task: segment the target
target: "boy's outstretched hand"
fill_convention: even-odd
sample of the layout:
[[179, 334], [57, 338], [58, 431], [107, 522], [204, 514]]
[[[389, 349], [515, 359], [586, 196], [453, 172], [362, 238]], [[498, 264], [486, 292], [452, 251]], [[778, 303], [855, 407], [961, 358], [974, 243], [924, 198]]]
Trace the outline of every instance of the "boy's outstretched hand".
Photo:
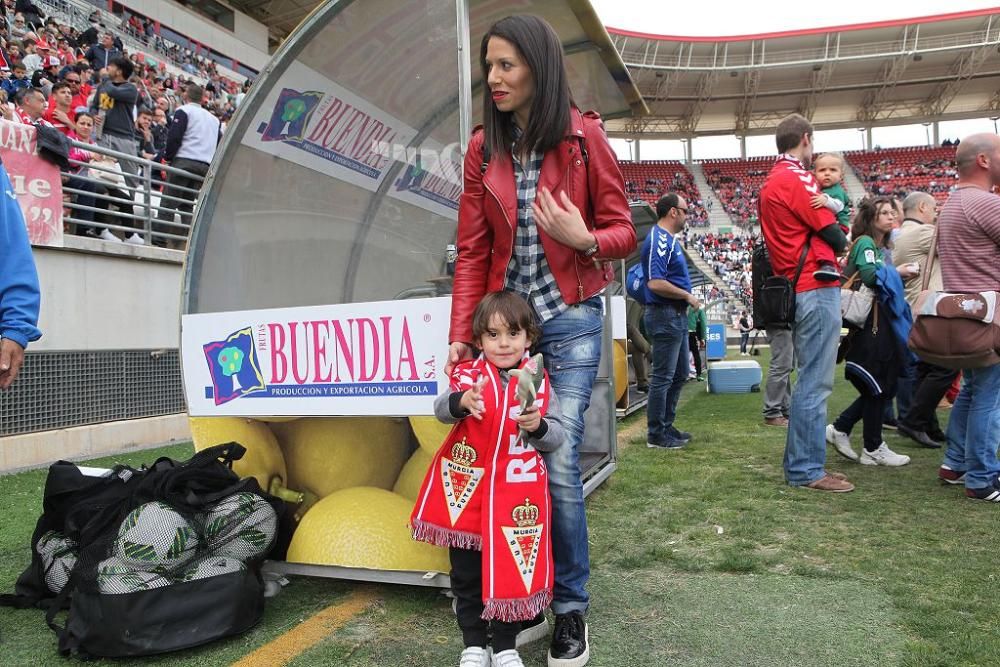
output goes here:
[[827, 201], [828, 195], [822, 193], [812, 197], [811, 202], [812, 208], [817, 209], [822, 208], [826, 205]]
[[538, 430], [541, 420], [540, 411], [536, 405], [531, 405], [523, 410], [516, 420], [522, 430], [526, 433], [530, 434]]
[[482, 389], [486, 381], [486, 378], [479, 378], [470, 390], [465, 391], [460, 401], [460, 407], [469, 412], [472, 417], [481, 420], [485, 409], [485, 405], [482, 396]]

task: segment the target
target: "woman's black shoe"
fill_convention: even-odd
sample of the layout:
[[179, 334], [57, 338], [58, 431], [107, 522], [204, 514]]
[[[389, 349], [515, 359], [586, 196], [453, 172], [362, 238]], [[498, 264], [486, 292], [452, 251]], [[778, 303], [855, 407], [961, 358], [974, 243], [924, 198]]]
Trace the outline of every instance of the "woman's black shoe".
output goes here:
[[555, 620], [555, 628], [548, 656], [548, 667], [582, 667], [589, 662], [588, 628], [582, 613], [576, 611], [565, 614], [557, 614]]

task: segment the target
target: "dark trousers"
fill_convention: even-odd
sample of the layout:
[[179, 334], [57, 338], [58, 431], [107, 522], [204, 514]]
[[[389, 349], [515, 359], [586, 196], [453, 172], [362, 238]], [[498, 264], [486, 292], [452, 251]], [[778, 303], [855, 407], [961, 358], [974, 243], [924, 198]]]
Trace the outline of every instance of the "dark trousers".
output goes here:
[[[202, 181], [209, 167], [208, 163], [182, 158], [176, 158], [172, 161], [171, 166], [197, 175], [202, 177], [198, 179], [169, 172], [157, 216], [161, 224], [153, 224], [154, 231], [185, 236], [189, 231], [173, 225], [161, 223], [173, 223], [175, 212], [179, 214], [182, 223], [190, 227], [192, 221], [191, 217], [194, 201], [201, 186]], [[154, 238], [154, 245], [166, 246], [166, 239], [160, 238]]]
[[886, 402], [884, 394], [875, 397], [862, 385], [855, 385], [860, 393], [859, 397], [841, 413], [834, 423], [834, 428], [849, 435], [858, 421], [863, 421], [863, 434], [864, 448], [868, 451], [875, 451], [882, 444], [882, 430], [883, 414]]
[[495, 653], [515, 648], [516, 638], [521, 626], [520, 622], [510, 623], [483, 620], [481, 616], [484, 608], [482, 597], [482, 555], [481, 551], [455, 548], [449, 548], [451, 567], [450, 577], [452, 592], [456, 600], [456, 611], [458, 624], [463, 636], [463, 642], [466, 647], [487, 647], [490, 643], [490, 635], [492, 632], [492, 646]]
[[702, 374], [702, 368], [701, 351], [699, 343], [699, 339], [696, 332], [689, 332], [689, 350], [693, 357], [696, 375], [701, 376]]
[[937, 434], [941, 432], [936, 413], [938, 404], [951, 386], [958, 372], [954, 370], [938, 366], [921, 361], [917, 365], [917, 376], [915, 388], [908, 411], [902, 420], [911, 429], [931, 434]]

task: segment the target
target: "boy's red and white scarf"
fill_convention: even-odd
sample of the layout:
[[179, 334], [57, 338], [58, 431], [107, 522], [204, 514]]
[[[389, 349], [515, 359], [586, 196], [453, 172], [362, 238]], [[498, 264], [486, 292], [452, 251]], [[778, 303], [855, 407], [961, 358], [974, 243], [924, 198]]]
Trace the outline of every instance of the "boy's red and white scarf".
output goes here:
[[[508, 622], [533, 618], [551, 603], [554, 572], [551, 552], [548, 477], [542, 457], [522, 439], [515, 419], [520, 411], [516, 394], [517, 378], [512, 378], [504, 389], [497, 369], [481, 355], [478, 359], [457, 365], [451, 376], [451, 391], [469, 390], [481, 377], [486, 379], [482, 392], [485, 409], [482, 421], [467, 417], [456, 424], [435, 456], [420, 491], [410, 520], [414, 538], [440, 546], [482, 550], [484, 618]], [[535, 399], [543, 417], [547, 410], [549, 390], [547, 373]]]

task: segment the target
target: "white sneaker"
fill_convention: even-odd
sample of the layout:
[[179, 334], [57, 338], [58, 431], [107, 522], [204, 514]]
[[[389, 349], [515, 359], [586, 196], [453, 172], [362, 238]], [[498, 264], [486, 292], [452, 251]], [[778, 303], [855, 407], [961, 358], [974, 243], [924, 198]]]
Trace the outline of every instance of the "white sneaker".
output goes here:
[[100, 233], [99, 237], [103, 240], [115, 243], [120, 243], [123, 241], [116, 236], [112, 233], [106, 227]]
[[890, 449], [883, 441], [877, 450], [870, 452], [863, 449], [859, 460], [862, 465], [878, 465], [894, 467], [903, 466], [911, 462], [910, 456], [897, 454]]
[[489, 648], [477, 647], [469, 647], [464, 649], [460, 657], [459, 667], [491, 667], [491, 652]]
[[838, 453], [849, 460], [855, 461], [859, 460], [858, 454], [852, 448], [848, 434], [836, 430], [834, 426], [831, 424], [826, 427], [826, 441], [833, 446]]
[[516, 642], [515, 646], [518, 648], [525, 645], [549, 637], [549, 623], [546, 617], [542, 613], [540, 622], [535, 623], [534, 620], [523, 622], [521, 628], [516, 637]]
[[124, 240], [125, 243], [136, 245], [145, 245], [145, 241], [141, 236], [136, 233], [133, 233]]
[[516, 649], [509, 649], [493, 655], [492, 660], [492, 667], [524, 667], [524, 664]]

